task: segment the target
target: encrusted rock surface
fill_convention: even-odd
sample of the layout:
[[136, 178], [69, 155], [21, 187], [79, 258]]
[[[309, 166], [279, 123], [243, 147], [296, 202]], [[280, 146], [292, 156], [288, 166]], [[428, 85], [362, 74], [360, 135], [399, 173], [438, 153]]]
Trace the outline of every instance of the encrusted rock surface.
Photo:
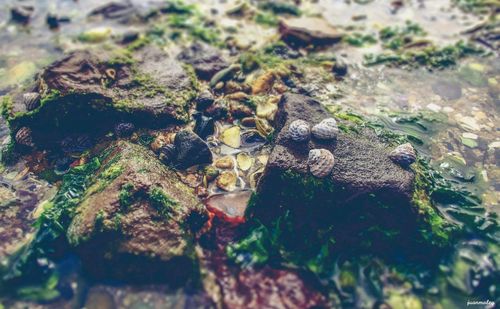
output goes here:
[[[332, 116], [320, 103], [309, 97], [296, 94], [284, 94], [280, 102], [275, 125], [276, 129], [275, 146], [270, 156], [264, 174], [259, 183], [255, 203], [251, 209], [251, 216], [268, 223], [285, 214], [287, 210], [291, 210], [301, 226], [310, 224], [316, 227], [324, 227], [336, 222], [345, 223], [334, 227], [343, 231], [335, 241], [352, 242], [360, 232], [366, 231], [374, 226], [394, 230], [415, 230], [417, 213], [411, 202], [414, 186], [414, 172], [403, 168], [391, 161], [388, 156], [392, 148], [385, 144], [369, 128], [359, 133], [339, 133], [336, 140], [321, 140], [313, 138], [307, 143], [298, 143], [292, 140], [287, 132], [289, 124], [300, 118], [314, 125]], [[308, 155], [311, 149], [327, 149], [335, 156], [335, 164], [331, 172], [326, 178], [319, 179], [310, 174], [307, 163]]]
[[70, 244], [76, 247], [89, 271], [99, 277], [114, 277], [130, 280], [158, 280], [181, 284], [196, 273], [194, 258], [193, 237], [200, 225], [190, 225], [194, 217], [203, 219], [206, 215], [204, 208], [197, 200], [191, 189], [178, 180], [177, 175], [158, 161], [150, 151], [136, 145], [121, 141], [106, 149], [107, 155], [93, 181], [86, 190], [82, 202], [78, 204], [75, 215], [67, 231], [67, 237]]
[[187, 121], [189, 104], [196, 95], [195, 75], [185, 69], [180, 63], [155, 47], [147, 47], [134, 53], [134, 58], [127, 61], [107, 55], [98, 55], [88, 51], [75, 51], [48, 66], [39, 76], [31, 91], [41, 94], [41, 106], [31, 112], [27, 111], [21, 95], [13, 95], [8, 122], [13, 130], [25, 126], [33, 130], [33, 142], [37, 145], [49, 146], [56, 141], [64, 138], [64, 134], [82, 132], [96, 135], [110, 131], [116, 123], [125, 121], [148, 127]]

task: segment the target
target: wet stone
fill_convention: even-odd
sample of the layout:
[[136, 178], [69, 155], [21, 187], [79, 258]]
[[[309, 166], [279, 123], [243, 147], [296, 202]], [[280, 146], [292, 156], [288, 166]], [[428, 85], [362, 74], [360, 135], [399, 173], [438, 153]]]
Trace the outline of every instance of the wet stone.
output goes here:
[[214, 74], [229, 66], [229, 64], [222, 56], [220, 51], [215, 48], [203, 43], [197, 42], [183, 50], [178, 56], [178, 59], [193, 66], [194, 69], [199, 78], [206, 80], [210, 80]]
[[173, 285], [183, 285], [196, 271], [193, 262], [193, 232], [185, 222], [194, 213], [203, 214], [205, 211], [192, 190], [181, 182], [174, 171], [168, 168], [157, 159], [152, 152], [140, 146], [121, 141], [109, 146], [93, 181], [89, 184], [83, 198], [76, 207], [77, 211], [68, 228], [67, 235], [70, 244], [75, 247], [83, 261], [87, 272], [98, 278], [116, 278], [138, 282], [167, 282]]
[[212, 163], [212, 154], [208, 146], [198, 135], [193, 132], [189, 130], [182, 130], [176, 134], [175, 138], [174, 143], [176, 149], [176, 153], [175, 166], [181, 169], [183, 169], [194, 165]]
[[188, 120], [187, 107], [195, 96], [197, 91], [191, 76], [179, 63], [157, 48], [145, 48], [135, 54], [137, 62], [130, 64], [112, 64], [108, 55], [99, 55], [86, 51], [79, 51], [71, 53], [50, 65], [41, 72], [33, 87], [33, 91], [40, 94], [42, 104], [33, 113], [28, 113], [22, 94], [13, 95], [13, 107], [8, 118], [9, 125], [15, 129], [25, 126], [33, 130], [33, 143], [43, 148], [60, 147], [53, 142], [64, 138], [68, 134], [85, 134], [101, 136], [112, 130], [114, 124], [108, 119], [120, 119], [124, 122], [132, 122], [139, 127], [155, 127], [172, 123], [184, 122]]
[[[312, 229], [327, 226], [339, 218], [344, 222], [350, 222], [348, 226], [336, 227], [344, 230], [335, 241], [339, 243], [352, 241], [350, 236], [344, 238], [345, 233], [355, 235], [374, 224], [380, 224], [391, 229], [416, 231], [416, 215], [411, 204], [411, 197], [413, 192], [414, 172], [403, 168], [390, 160], [389, 155], [392, 148], [380, 141], [373, 131], [368, 130], [354, 136], [339, 132], [337, 138], [332, 140], [320, 140], [313, 138], [305, 143], [299, 143], [291, 139], [287, 132], [290, 125], [294, 120], [300, 119], [312, 124], [316, 124], [331, 116], [321, 104], [310, 97], [294, 94], [284, 94], [280, 102], [275, 122], [276, 133], [273, 148], [263, 175], [258, 184], [257, 191], [258, 198], [250, 216], [268, 223], [283, 215], [284, 210], [291, 210], [297, 218], [301, 218], [302, 224]], [[313, 148], [331, 152], [335, 158], [333, 168], [321, 179], [314, 176], [308, 165], [308, 155]], [[371, 208], [374, 203], [386, 205], [397, 205], [397, 207], [380, 208], [375, 211]], [[370, 220], [359, 220], [356, 215], [365, 212]]]

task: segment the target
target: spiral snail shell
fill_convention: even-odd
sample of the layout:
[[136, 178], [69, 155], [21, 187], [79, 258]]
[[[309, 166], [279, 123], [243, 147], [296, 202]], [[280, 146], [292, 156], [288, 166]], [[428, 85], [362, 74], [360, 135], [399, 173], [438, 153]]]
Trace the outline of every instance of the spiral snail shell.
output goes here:
[[336, 138], [337, 135], [339, 130], [337, 125], [337, 121], [333, 118], [326, 118], [319, 123], [313, 126], [312, 130], [311, 131], [313, 136], [318, 139], [323, 140], [328, 140]]
[[294, 120], [290, 125], [288, 131], [288, 133], [292, 140], [296, 141], [297, 142], [304, 142], [309, 140], [310, 138], [311, 131], [310, 130], [310, 126], [306, 121], [302, 120]]
[[15, 136], [15, 140], [18, 144], [31, 147], [32, 146], [33, 146], [32, 134], [32, 130], [30, 128], [26, 127], [21, 127], [17, 132]]
[[34, 110], [40, 106], [40, 95], [36, 92], [29, 92], [23, 94], [23, 103], [25, 104], [27, 111], [31, 111]]
[[316, 177], [321, 178], [328, 176], [331, 172], [333, 168], [335, 161], [333, 154], [329, 150], [325, 149], [313, 149], [309, 151], [307, 164], [308, 164], [310, 172]]
[[406, 167], [410, 165], [416, 161], [416, 154], [415, 150], [411, 144], [410, 143], [406, 143], [396, 147], [389, 155], [389, 158], [396, 163], [400, 164], [401, 166]]

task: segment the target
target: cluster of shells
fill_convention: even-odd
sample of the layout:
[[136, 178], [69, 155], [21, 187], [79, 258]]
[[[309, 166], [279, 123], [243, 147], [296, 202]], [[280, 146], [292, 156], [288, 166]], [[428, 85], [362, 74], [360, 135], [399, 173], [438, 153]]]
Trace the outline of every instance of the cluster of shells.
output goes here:
[[319, 123], [311, 127], [306, 121], [302, 120], [296, 120], [291, 123], [288, 129], [288, 133], [291, 139], [297, 142], [306, 142], [310, 140], [311, 136], [317, 139], [322, 140], [331, 140], [336, 138], [339, 131], [338, 127], [337, 122], [334, 118], [326, 118]]
[[[311, 136], [319, 140], [332, 140], [336, 138], [339, 131], [337, 121], [333, 118], [326, 118], [319, 123], [311, 127], [308, 122], [299, 119], [294, 121], [289, 125], [288, 134], [293, 141], [301, 143], [308, 142], [311, 138]], [[307, 164], [312, 175], [319, 178], [323, 178], [329, 175], [333, 168], [335, 161], [333, 154], [328, 149], [313, 149], [309, 151]]]

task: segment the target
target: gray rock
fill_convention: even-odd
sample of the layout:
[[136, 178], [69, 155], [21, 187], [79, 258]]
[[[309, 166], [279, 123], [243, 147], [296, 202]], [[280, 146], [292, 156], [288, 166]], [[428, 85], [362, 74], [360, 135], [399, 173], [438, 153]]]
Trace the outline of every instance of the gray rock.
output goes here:
[[[378, 225], [382, 228], [414, 231], [416, 227], [417, 215], [411, 203], [415, 175], [413, 171], [404, 169], [390, 160], [388, 156], [392, 148], [380, 141], [373, 131], [368, 129], [358, 134], [354, 133], [348, 134], [339, 132], [336, 140], [320, 140], [313, 138], [307, 143], [298, 143], [292, 140], [287, 132], [289, 126], [294, 120], [301, 119], [313, 124], [332, 116], [320, 103], [309, 97], [296, 94], [284, 94], [279, 104], [279, 109], [275, 118], [276, 136], [274, 141], [275, 145], [269, 158], [264, 174], [258, 184], [256, 203], [251, 208], [250, 214], [263, 222], [269, 223], [289, 211], [301, 220], [301, 225], [307, 225], [310, 229], [323, 228], [333, 224], [337, 231], [341, 230], [336, 239], [337, 243], [352, 243], [356, 235]], [[327, 149], [335, 156], [335, 163], [331, 172], [327, 177], [321, 179], [314, 177], [308, 169], [307, 160], [310, 149]]]
[[178, 55], [178, 59], [193, 66], [196, 73], [200, 79], [210, 80], [214, 74], [225, 68], [229, 66], [229, 64], [224, 58], [219, 50], [213, 47], [203, 43], [196, 42], [184, 50]]
[[194, 165], [201, 164], [207, 164], [212, 162], [212, 154], [207, 144], [197, 135], [193, 132], [189, 130], [182, 130], [176, 134], [174, 142], [176, 153], [175, 166], [182, 169], [187, 168]]
[[42, 105], [33, 114], [27, 113], [22, 94], [13, 95], [13, 107], [7, 120], [12, 128], [17, 129], [24, 125], [32, 130], [35, 144], [49, 148], [53, 146], [53, 141], [64, 138], [67, 133], [82, 133], [99, 136], [114, 129], [112, 119], [122, 122], [132, 122], [138, 127], [155, 127], [187, 121], [189, 117], [188, 111], [191, 101], [196, 97], [197, 91], [195, 84], [194, 75], [185, 70], [181, 63], [154, 47], [146, 47], [136, 53], [134, 63], [122, 61], [105, 54], [99, 55], [86, 51], [74, 52], [55, 62], [42, 71], [30, 91], [40, 93]]

